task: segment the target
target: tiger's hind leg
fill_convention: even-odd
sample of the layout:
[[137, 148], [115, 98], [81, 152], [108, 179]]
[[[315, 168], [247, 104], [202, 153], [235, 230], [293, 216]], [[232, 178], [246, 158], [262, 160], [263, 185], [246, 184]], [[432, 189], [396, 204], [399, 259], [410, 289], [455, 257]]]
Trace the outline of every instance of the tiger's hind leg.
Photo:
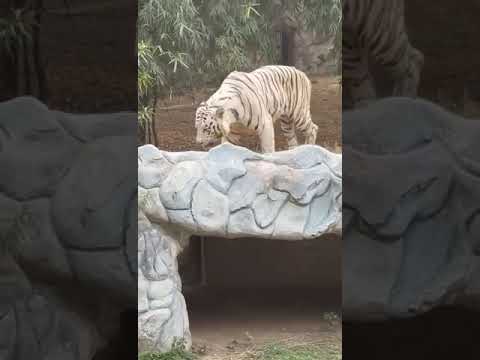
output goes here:
[[303, 122], [301, 121], [300, 120], [300, 125], [298, 127], [299, 131], [302, 133], [305, 138], [305, 144], [316, 144], [316, 142], [318, 131], [318, 127], [312, 120], [310, 112], [309, 111]]
[[295, 125], [291, 118], [290, 118], [286, 116], [282, 116], [280, 119], [280, 124], [282, 132], [284, 135], [286, 139], [288, 145], [288, 149], [290, 149], [294, 148], [298, 146], [298, 142], [295, 129]]
[[413, 98], [417, 97], [421, 74], [425, 62], [423, 53], [416, 49], [410, 46], [410, 48], [408, 59], [408, 69], [406, 74], [401, 74], [395, 81], [393, 92], [393, 96], [404, 96]]
[[363, 78], [350, 81], [346, 81], [346, 89], [347, 99], [345, 102], [345, 107], [353, 109], [358, 108], [366, 107], [376, 100], [377, 97], [375, 88], [373, 78], [369, 72], [366, 72]]
[[[375, 82], [369, 68], [369, 63], [368, 52], [364, 49], [360, 48], [355, 40], [347, 37], [342, 44], [343, 57], [342, 62], [342, 107], [348, 109], [360, 108], [367, 106], [377, 98]], [[346, 35], [352, 35], [347, 32]]]

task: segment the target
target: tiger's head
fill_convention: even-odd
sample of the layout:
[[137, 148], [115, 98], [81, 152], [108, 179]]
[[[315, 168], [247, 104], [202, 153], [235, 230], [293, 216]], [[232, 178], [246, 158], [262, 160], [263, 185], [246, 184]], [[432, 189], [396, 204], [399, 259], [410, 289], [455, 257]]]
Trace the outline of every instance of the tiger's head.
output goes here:
[[205, 148], [214, 144], [220, 140], [222, 136], [222, 131], [220, 125], [218, 121], [221, 117], [223, 112], [223, 108], [210, 107], [203, 101], [199, 106], [196, 111], [195, 123], [196, 133], [196, 142], [201, 145]]

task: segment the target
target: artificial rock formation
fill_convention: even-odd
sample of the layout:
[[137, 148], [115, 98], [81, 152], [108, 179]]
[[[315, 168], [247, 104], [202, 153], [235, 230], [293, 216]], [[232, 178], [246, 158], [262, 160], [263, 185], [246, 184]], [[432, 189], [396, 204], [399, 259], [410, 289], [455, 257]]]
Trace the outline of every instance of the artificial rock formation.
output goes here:
[[176, 339], [182, 339], [188, 347], [191, 341], [188, 325], [188, 316], [181, 290], [181, 283], [178, 276], [176, 257], [192, 235], [207, 235], [225, 238], [239, 238], [252, 237], [293, 241], [316, 238], [325, 233], [341, 233], [342, 175], [342, 157], [318, 146], [304, 145], [292, 150], [270, 154], [258, 154], [247, 149], [226, 143], [216, 147], [207, 152], [186, 152], [174, 153], [162, 151], [150, 145], [143, 146], [138, 150], [139, 238], [138, 258], [139, 290], [139, 342], [143, 348], [169, 349]]
[[7, 360], [54, 359], [71, 360], [90, 360], [115, 335], [119, 325], [119, 317], [122, 312], [136, 307], [137, 267], [135, 252], [137, 241], [136, 139], [136, 113], [85, 115], [75, 115], [51, 110], [33, 98], [23, 97], [0, 104], [0, 358]]
[[377, 320], [414, 316], [438, 306], [452, 304], [471, 306], [480, 310], [480, 123], [454, 115], [429, 102], [402, 98], [392, 98], [379, 101], [366, 109], [343, 113], [344, 198], [343, 228], [343, 315], [346, 320]]
[[[480, 123], [464, 119], [422, 100], [384, 99], [366, 109], [343, 114], [343, 157], [316, 146], [303, 145], [294, 150], [260, 155], [226, 143], [207, 152], [166, 153], [148, 145], [136, 150], [136, 114], [75, 115], [52, 111], [32, 98], [20, 98], [0, 104], [0, 353], [3, 360], [37, 359], [90, 360], [114, 333], [120, 312], [138, 305], [139, 341], [159, 349], [167, 349], [178, 337], [190, 342], [188, 318], [175, 259], [192, 234], [237, 238], [248, 236], [289, 240], [313, 239], [325, 232], [339, 232], [343, 222], [343, 316], [345, 320], [373, 320], [412, 316], [443, 304], [455, 304], [480, 308]], [[342, 182], [346, 193], [342, 203]]]

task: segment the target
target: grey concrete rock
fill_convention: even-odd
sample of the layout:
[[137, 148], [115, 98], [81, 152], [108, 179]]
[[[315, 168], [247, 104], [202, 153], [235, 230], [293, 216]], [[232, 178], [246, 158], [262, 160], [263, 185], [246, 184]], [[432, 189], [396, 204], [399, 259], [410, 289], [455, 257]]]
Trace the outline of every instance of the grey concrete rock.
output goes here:
[[[11, 360], [49, 359], [74, 360], [91, 360], [118, 329], [119, 323], [117, 319], [122, 312], [136, 307], [137, 261], [137, 183], [134, 169], [136, 150], [136, 114], [74, 115], [52, 111], [35, 99], [23, 97], [0, 104], [0, 358]], [[92, 288], [97, 290], [92, 297]]]
[[336, 174], [341, 174], [342, 170], [342, 155], [330, 152], [331, 151], [315, 145], [304, 145], [301, 147], [297, 147], [287, 151], [281, 151], [264, 155], [264, 160], [275, 163], [279, 165], [285, 165], [294, 169], [308, 169], [321, 164], [324, 164]]
[[148, 287], [147, 292], [147, 296], [150, 300], [157, 299], [162, 299], [169, 295], [173, 292], [175, 286], [173, 281], [167, 278], [159, 281], [151, 282]]
[[125, 219], [126, 222], [125, 239], [124, 247], [130, 271], [134, 278], [137, 278], [138, 266], [138, 260], [136, 252], [138, 245], [138, 196], [135, 196], [130, 199], [128, 206], [128, 213]]
[[[269, 194], [263, 194], [259, 195], [253, 203], [251, 208], [252, 208], [255, 217], [255, 221], [258, 226], [263, 229], [267, 227], [272, 224], [278, 216], [283, 206], [288, 200], [289, 194], [285, 192], [279, 192], [269, 191]], [[273, 196], [270, 194], [275, 194]]]
[[193, 215], [192, 210], [189, 209], [185, 210], [167, 210], [168, 218], [170, 223], [179, 223], [184, 224], [185, 231], [197, 232], [199, 231], [199, 227], [197, 222], [195, 220]]
[[272, 238], [285, 239], [285, 240], [298, 239], [302, 239], [306, 237], [304, 230], [308, 219], [309, 211], [309, 206], [302, 206], [291, 202], [287, 202], [278, 216], [275, 220], [274, 230]]
[[23, 208], [21, 203], [5, 196], [0, 193], [0, 209], [3, 209], [0, 213], [0, 254], [1, 254], [10, 249], [14, 248], [18, 246], [18, 239], [14, 238], [10, 235], [15, 229], [19, 222], [23, 213]]
[[147, 216], [155, 221], [162, 222], [168, 222], [169, 220], [167, 212], [160, 199], [160, 188], [154, 188], [147, 190], [143, 188], [139, 188], [139, 202], [144, 212]]
[[[184, 248], [189, 237], [193, 235], [201, 235], [232, 238], [254, 237], [287, 240], [301, 240], [319, 236], [326, 233], [341, 233], [341, 227], [341, 176], [341, 156], [328, 152], [317, 146], [303, 146], [287, 152], [265, 155], [261, 155], [244, 148], [225, 143], [206, 152], [167, 153], [148, 146], [138, 148], [139, 203], [138, 238], [139, 288], [138, 293], [139, 345], [143, 349], [169, 350], [176, 339], [183, 339], [188, 348], [191, 343], [187, 311], [181, 291], [181, 283], [178, 273], [176, 256]], [[319, 218], [311, 210], [318, 211]]]
[[52, 114], [45, 106], [33, 98], [26, 97], [16, 99], [0, 104], [0, 111], [1, 115], [0, 130], [4, 135], [0, 147], [0, 166], [3, 176], [0, 177], [0, 192], [18, 200], [27, 200], [33, 198], [51, 196], [68, 172], [80, 150], [79, 143], [65, 131]]
[[302, 205], [306, 205], [311, 203], [313, 197], [325, 193], [330, 185], [331, 175], [328, 170], [320, 165], [304, 170], [292, 170], [289, 168], [280, 167], [278, 172], [273, 176], [272, 182], [272, 187], [277, 190], [290, 194], [292, 200]]
[[181, 281], [178, 275], [178, 267], [176, 258], [180, 250], [179, 245], [173, 236], [179, 236], [175, 232], [171, 232], [167, 229], [152, 224], [139, 231], [139, 276], [138, 339], [140, 350], [144, 351], [148, 350], [165, 351], [170, 350], [175, 341], [183, 341], [188, 349], [191, 344], [191, 335], [189, 329], [188, 317], [185, 302], [181, 290]]
[[[306, 145], [287, 151], [270, 154], [257, 154], [245, 148], [226, 143], [212, 149], [204, 156], [194, 153], [184, 157], [170, 153], [154, 150], [151, 146], [139, 147], [139, 178], [143, 178], [144, 174], [154, 172], [152, 159], [175, 158], [180, 159], [179, 163], [171, 163], [171, 167], [167, 168], [160, 164], [155, 165], [170, 173], [162, 174], [164, 181], [158, 185], [161, 203], [157, 202], [157, 197], [152, 191], [153, 200], [148, 203], [140, 203], [144, 213], [151, 222], [162, 224], [173, 224], [188, 233], [208, 234], [233, 238], [243, 236], [255, 236], [274, 223], [278, 218], [287, 219], [289, 226], [294, 226], [296, 230], [284, 232], [284, 227], [280, 224], [278, 236], [283, 239], [296, 240], [310, 238], [315, 234], [321, 235], [326, 232], [341, 233], [341, 208], [338, 204], [338, 200], [341, 196], [341, 156], [327, 151], [318, 146]], [[318, 198], [327, 198], [331, 200], [316, 203], [332, 206], [324, 217], [326, 224], [310, 215], [310, 205]], [[139, 183], [139, 189], [142, 199], [148, 198], [146, 189]], [[288, 201], [296, 203], [299, 207], [284, 206]], [[252, 212], [238, 211], [251, 208]], [[289, 218], [293, 215], [295, 220]], [[308, 235], [306, 232], [308, 222]]]
[[147, 292], [149, 284], [148, 280], [142, 275], [141, 271], [138, 275], [137, 302], [137, 306], [138, 314], [142, 314], [150, 310], [150, 302], [147, 295]]
[[132, 175], [131, 169], [123, 164], [135, 164], [135, 152], [122, 150], [126, 145], [130, 149], [135, 149], [134, 139], [113, 137], [96, 141], [90, 145], [86, 145], [70, 172], [59, 186], [53, 199], [52, 212], [55, 226], [63, 243], [71, 247], [92, 249], [97, 248], [118, 248], [125, 242], [125, 225], [124, 220], [131, 198], [136, 194], [136, 188], [131, 186], [136, 182]]
[[192, 214], [195, 222], [201, 232], [210, 233], [222, 236], [226, 236], [226, 227], [228, 220], [229, 213], [228, 198], [224, 195], [216, 190], [205, 180], [201, 180], [192, 195]]
[[241, 147], [236, 147], [229, 143], [225, 143], [210, 150], [206, 159], [206, 164], [204, 165], [207, 169], [206, 175], [206, 179], [216, 190], [225, 194], [227, 193], [234, 180], [241, 177], [246, 174], [245, 161], [248, 160], [256, 160], [261, 158], [258, 155], [248, 149]]
[[[345, 241], [343, 253], [344, 255], [343, 278], [343, 307], [342, 316], [348, 319], [384, 320], [388, 311], [387, 306], [390, 296], [391, 290], [401, 267], [401, 255], [403, 255], [403, 244], [401, 240], [393, 244], [389, 244], [376, 241], [360, 233], [355, 233], [356, 241]], [[356, 291], [359, 289], [365, 289], [369, 291]], [[370, 313], [365, 312], [368, 309]]]
[[[165, 157], [169, 162], [173, 164], [178, 163], [185, 161], [198, 161], [203, 160], [207, 157], [208, 153], [204, 152], [196, 151], [186, 151], [184, 152], [162, 152]], [[139, 150], [143, 155], [143, 150], [145, 146], [142, 146]]]
[[[128, 256], [123, 248], [122, 248], [98, 251], [94, 251], [82, 249], [68, 250], [68, 256], [72, 262], [73, 271], [78, 281], [91, 285], [117, 297], [118, 301], [123, 303], [130, 304], [136, 301], [136, 294], [130, 290], [136, 288], [137, 281], [130, 269]], [[125, 264], [126, 266], [120, 266], [117, 264]]]
[[194, 189], [203, 177], [203, 169], [200, 162], [187, 161], [174, 165], [160, 186], [160, 198], [165, 208], [176, 210], [182, 210], [191, 209], [192, 193]]
[[21, 251], [19, 256], [23, 263], [33, 266], [39, 271], [51, 271], [55, 276], [64, 281], [72, 279], [73, 275], [70, 263], [69, 263], [66, 250], [62, 245], [58, 237], [50, 216], [51, 212], [51, 202], [47, 199], [40, 199], [25, 203], [25, 208], [29, 216], [29, 226], [25, 231], [26, 233], [21, 244]]
[[343, 318], [350, 320], [381, 320], [390, 318], [409, 317], [426, 312], [435, 307], [448, 304], [470, 306], [480, 310], [478, 279], [480, 231], [477, 220], [480, 215], [480, 124], [452, 114], [429, 102], [400, 98], [393, 98], [380, 101], [364, 109], [343, 114], [343, 154], [346, 159], [344, 187], [349, 190], [343, 200], [346, 217], [344, 228], [343, 277]]
[[130, 112], [122, 112], [110, 114], [104, 114], [100, 117], [96, 114], [72, 114], [56, 111], [52, 113], [69, 134], [78, 140], [85, 143], [92, 142], [98, 139], [107, 137], [124, 136], [130, 137], [137, 132], [137, 124], [138, 126], [137, 114]]
[[242, 177], [236, 180], [232, 185], [229, 190], [228, 196], [230, 201], [230, 211], [234, 212], [243, 208], [251, 206], [254, 201], [259, 194], [265, 191], [265, 184], [256, 176], [250, 173], [248, 173]]
[[138, 174], [138, 184], [143, 187], [141, 188], [148, 189], [159, 186], [164, 179], [164, 175], [169, 173], [173, 165], [157, 148], [152, 145], [146, 145], [142, 147], [142, 152], [138, 154], [138, 159], [139, 165], [145, 170], [140, 174]]
[[40, 354], [52, 359], [92, 359], [98, 348], [104, 344], [103, 340], [94, 323], [90, 321], [85, 308], [77, 307], [73, 312], [70, 303], [47, 287], [39, 284], [32, 285], [22, 270], [11, 257], [5, 255], [1, 257], [0, 272], [2, 281], [0, 287], [0, 315], [0, 339], [2, 359], [30, 359], [35, 358]]
[[250, 237], [267, 238], [271, 238], [273, 231], [273, 224], [270, 225], [263, 228], [258, 226], [252, 208], [244, 208], [231, 214], [229, 219], [229, 223], [226, 231], [230, 234], [237, 234], [238, 237]]
[[[336, 199], [334, 195], [339, 193], [337, 192], [327, 192], [329, 193], [324, 193], [320, 196], [314, 198], [310, 206], [309, 217], [303, 234], [312, 238], [316, 238], [325, 233], [341, 231], [342, 225], [342, 211], [341, 213], [342, 202], [339, 195]], [[334, 186], [341, 188], [342, 184], [337, 182]]]

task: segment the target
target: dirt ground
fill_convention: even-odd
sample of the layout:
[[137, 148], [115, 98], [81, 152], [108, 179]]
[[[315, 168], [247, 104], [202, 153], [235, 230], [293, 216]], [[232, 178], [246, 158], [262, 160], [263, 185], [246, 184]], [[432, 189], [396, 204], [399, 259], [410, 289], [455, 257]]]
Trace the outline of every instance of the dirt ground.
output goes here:
[[[328, 235], [321, 238], [297, 242], [281, 242], [264, 239], [237, 239], [205, 238], [203, 257], [199, 256], [201, 249], [201, 243], [198, 238], [190, 239], [190, 245], [179, 258], [179, 271], [182, 278], [183, 292], [186, 299], [195, 352], [203, 356], [201, 360], [254, 360], [248, 356], [272, 342], [282, 345], [294, 346], [313, 345], [323, 349], [341, 347], [341, 328], [339, 317], [341, 302], [341, 239]], [[201, 266], [201, 258], [207, 262]], [[208, 285], [201, 285], [204, 279]]]
[[[46, 12], [42, 15], [39, 31], [39, 55], [44, 77], [44, 102], [52, 109], [76, 113], [101, 113], [125, 111], [137, 111], [137, 60], [136, 47], [137, 5], [135, 1], [131, 2], [120, 1], [120, 6], [114, 11], [86, 11], [80, 15], [62, 15]], [[16, 96], [15, 69], [4, 53], [0, 51], [0, 102]], [[101, 8], [103, 3], [96, 0], [68, 0], [68, 8], [74, 12], [97, 7]], [[45, 9], [60, 11], [66, 10], [64, 1], [46, 0], [42, 2]], [[0, 1], [0, 17], [5, 16], [9, 1]]]
[[273, 342], [299, 345], [308, 344], [324, 345], [340, 344], [342, 336], [341, 327], [341, 320], [338, 315], [340, 308], [340, 299], [307, 289], [294, 291], [287, 289], [274, 291], [258, 290], [239, 290], [206, 288], [186, 295], [187, 307], [189, 308], [190, 324], [193, 340], [193, 351], [201, 356], [201, 360], [245, 360], [251, 352]]
[[[195, 107], [190, 105], [207, 99], [214, 89], [196, 92], [190, 96], [174, 97], [170, 99], [162, 99], [158, 104], [155, 125], [157, 136], [157, 146], [163, 150], [173, 151], [202, 150], [200, 146], [195, 143], [195, 130], [194, 125]], [[313, 121], [320, 127], [316, 143], [333, 151], [340, 151], [341, 143], [341, 89], [339, 85], [339, 77], [311, 76], [312, 86], [312, 95], [311, 108]], [[276, 131], [276, 151], [286, 149], [286, 143], [277, 126]], [[255, 136], [248, 136], [246, 146], [254, 150], [257, 143]], [[187, 106], [181, 109], [176, 108], [166, 111], [166, 107]]]
[[423, 70], [419, 92], [422, 97], [438, 102], [452, 111], [462, 113], [463, 109], [465, 88], [468, 83], [478, 84], [480, 80], [480, 43], [478, 39], [479, 32], [478, 21], [478, 15], [480, 11], [480, 1], [476, 0], [464, 1], [460, 4], [449, 0], [426, 0], [422, 2], [410, 0], [406, 2], [406, 19], [412, 43], [425, 54], [425, 65]]

